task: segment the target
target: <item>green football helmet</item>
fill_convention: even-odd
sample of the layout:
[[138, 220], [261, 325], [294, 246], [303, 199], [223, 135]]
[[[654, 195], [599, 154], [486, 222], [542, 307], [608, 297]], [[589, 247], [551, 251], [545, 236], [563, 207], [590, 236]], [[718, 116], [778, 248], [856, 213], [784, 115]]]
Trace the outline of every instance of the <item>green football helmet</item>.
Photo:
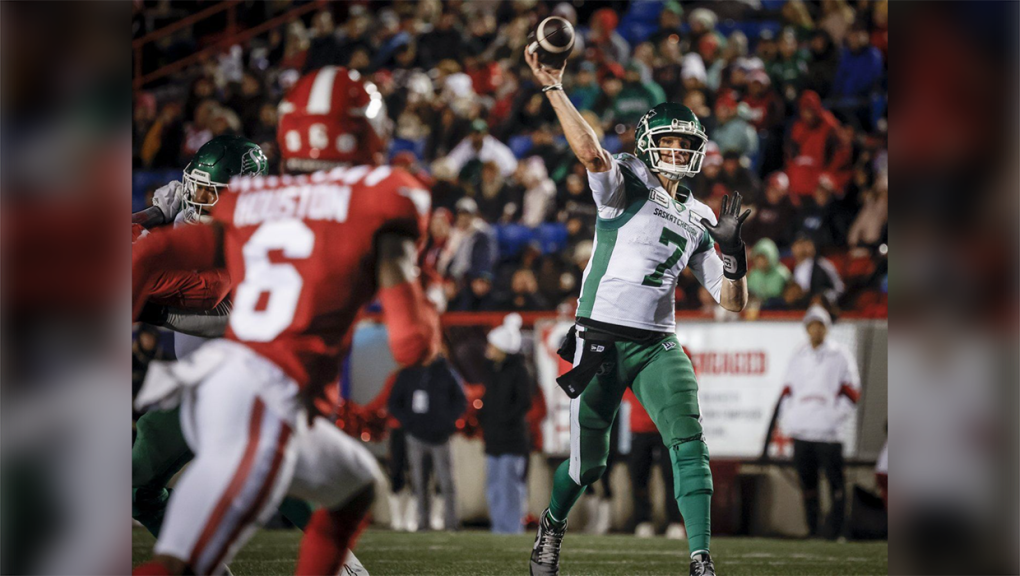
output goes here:
[[199, 149], [183, 172], [184, 190], [185, 219], [190, 222], [199, 221], [204, 213], [217, 203], [220, 191], [226, 187], [233, 176], [266, 175], [268, 167], [268, 159], [258, 145], [242, 136], [224, 136], [214, 137]]
[[[650, 110], [638, 121], [635, 132], [635, 148], [636, 156], [645, 163], [652, 172], [661, 174], [671, 180], [679, 180], [699, 173], [704, 159], [708, 138], [697, 116], [686, 106], [668, 102], [657, 105]], [[691, 148], [664, 148], [659, 146], [659, 140], [664, 134], [685, 137], [693, 141]], [[664, 158], [672, 158], [678, 152], [688, 154], [687, 164], [678, 164], [670, 163]]]

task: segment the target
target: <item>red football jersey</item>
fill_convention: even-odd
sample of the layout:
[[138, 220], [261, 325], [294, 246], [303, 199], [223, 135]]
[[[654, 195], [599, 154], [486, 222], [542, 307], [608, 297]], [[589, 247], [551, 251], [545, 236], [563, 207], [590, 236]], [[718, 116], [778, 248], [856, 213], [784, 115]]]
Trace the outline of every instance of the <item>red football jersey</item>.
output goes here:
[[[224, 270], [209, 270], [205, 271], [163, 271], [152, 276], [147, 283], [146, 292], [150, 301], [159, 305], [198, 310], [209, 310], [217, 306], [229, 293], [231, 286], [230, 275]], [[139, 224], [132, 223], [132, 244], [149, 233]]]
[[232, 294], [233, 307], [226, 337], [243, 343], [278, 365], [303, 388], [315, 393], [338, 377], [344, 336], [361, 308], [371, 300], [377, 289], [375, 238], [381, 233], [393, 231], [417, 239], [426, 232], [430, 201], [429, 192], [406, 171], [389, 167], [358, 166], [307, 175], [235, 178], [212, 211], [213, 218], [224, 225], [224, 255], [227, 272], [236, 282]]

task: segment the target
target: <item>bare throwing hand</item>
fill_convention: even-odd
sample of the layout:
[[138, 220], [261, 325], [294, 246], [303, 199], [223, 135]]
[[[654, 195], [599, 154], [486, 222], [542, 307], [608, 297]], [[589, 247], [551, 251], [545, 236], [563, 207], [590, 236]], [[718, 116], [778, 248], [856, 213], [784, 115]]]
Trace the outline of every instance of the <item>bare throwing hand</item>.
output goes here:
[[538, 53], [532, 53], [526, 46], [525, 51], [525, 60], [531, 69], [536, 81], [543, 86], [552, 86], [562, 83], [562, 78], [566, 63], [564, 62], [563, 66], [558, 69], [553, 69], [545, 66], [538, 61]]

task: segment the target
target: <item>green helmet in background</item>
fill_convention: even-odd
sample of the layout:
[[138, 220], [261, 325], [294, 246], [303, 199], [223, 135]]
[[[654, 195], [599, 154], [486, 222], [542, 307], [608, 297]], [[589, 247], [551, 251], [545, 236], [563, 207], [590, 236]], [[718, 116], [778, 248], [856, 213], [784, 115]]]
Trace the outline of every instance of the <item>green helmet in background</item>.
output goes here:
[[266, 175], [268, 168], [268, 159], [258, 145], [244, 137], [236, 136], [219, 136], [212, 139], [200, 148], [183, 171], [184, 189], [185, 219], [190, 222], [198, 221], [205, 212], [217, 203], [220, 191], [226, 187], [233, 176]]
[[[652, 172], [661, 174], [671, 180], [679, 180], [685, 177], [690, 177], [700, 172], [708, 139], [703, 127], [696, 115], [686, 106], [668, 102], [657, 105], [650, 110], [638, 121], [635, 131], [635, 155], [648, 166]], [[677, 149], [659, 147], [659, 139], [665, 135], [673, 135], [689, 138], [692, 142], [690, 148]], [[688, 153], [687, 164], [675, 164], [664, 160], [664, 150], [670, 158], [678, 152]]]

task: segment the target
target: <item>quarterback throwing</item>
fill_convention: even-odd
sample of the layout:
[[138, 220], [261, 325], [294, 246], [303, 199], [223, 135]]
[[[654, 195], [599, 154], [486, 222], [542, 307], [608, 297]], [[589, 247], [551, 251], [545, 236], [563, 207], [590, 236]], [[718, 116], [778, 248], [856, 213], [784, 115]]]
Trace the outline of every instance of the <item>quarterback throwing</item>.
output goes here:
[[553, 107], [572, 150], [585, 167], [598, 211], [593, 254], [584, 272], [575, 326], [559, 354], [572, 361], [574, 368], [557, 380], [571, 398], [571, 447], [569, 459], [556, 470], [550, 504], [542, 517], [529, 564], [532, 576], [559, 574], [559, 556], [569, 511], [584, 490], [604, 473], [609, 451], [609, 434], [625, 389], [630, 386], [655, 423], [669, 449], [675, 480], [675, 495], [689, 535], [691, 576], [716, 575], [710, 552], [710, 505], [713, 488], [708, 451], [701, 428], [696, 376], [675, 335], [674, 291], [679, 273], [687, 267], [725, 309], [740, 312], [747, 301], [745, 249], [739, 229], [750, 211], [740, 212], [741, 197], [724, 198], [719, 218], [680, 182], [700, 171], [708, 139], [698, 118], [684, 105], [665, 103], [653, 107], [639, 120], [635, 134], [635, 154], [611, 155], [602, 148], [594, 132], [570, 102], [561, 85], [563, 68], [549, 69], [527, 50], [524, 57]]

